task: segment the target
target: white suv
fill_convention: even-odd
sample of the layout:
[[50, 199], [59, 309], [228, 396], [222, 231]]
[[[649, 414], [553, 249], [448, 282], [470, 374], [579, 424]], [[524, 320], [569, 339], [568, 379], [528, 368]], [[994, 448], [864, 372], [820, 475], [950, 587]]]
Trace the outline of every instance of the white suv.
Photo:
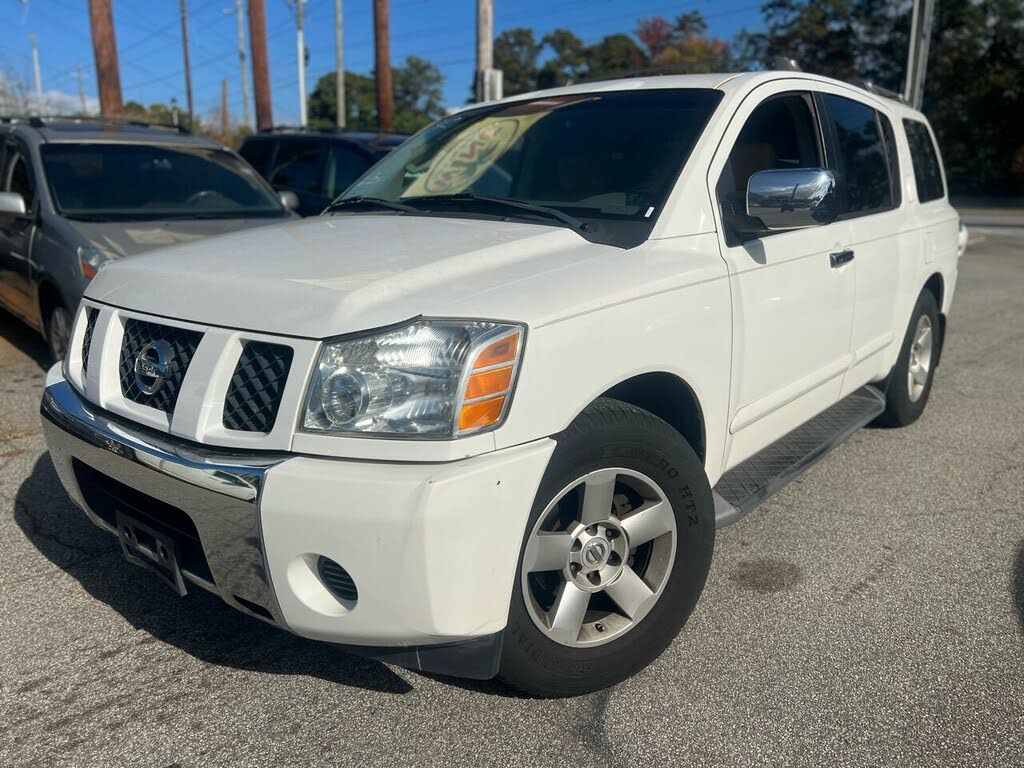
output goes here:
[[939, 357], [965, 235], [946, 195], [938, 153], [925, 118], [900, 102], [839, 82], [796, 72], [650, 78], [574, 86], [466, 109], [427, 128], [373, 168], [321, 217], [179, 246], [105, 267], [92, 282], [76, 320], [66, 361], [49, 372], [42, 408], [53, 463], [72, 498], [96, 524], [118, 535], [128, 560], [150, 567], [180, 593], [200, 586], [246, 613], [306, 637], [343, 643], [367, 655], [423, 670], [482, 678], [496, 675], [535, 696], [573, 695], [616, 683], [647, 665], [678, 635], [704, 589], [717, 527], [734, 522], [844, 437], [869, 422], [905, 426], [922, 414]]

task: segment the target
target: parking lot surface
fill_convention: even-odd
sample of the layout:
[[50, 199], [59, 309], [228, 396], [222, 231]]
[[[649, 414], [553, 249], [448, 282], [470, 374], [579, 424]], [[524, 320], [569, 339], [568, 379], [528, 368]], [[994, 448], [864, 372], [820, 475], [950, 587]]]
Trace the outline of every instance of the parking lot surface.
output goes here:
[[708, 586], [690, 623], [664, 656], [637, 677], [610, 691], [573, 700], [543, 701], [520, 698], [496, 683], [469, 683], [426, 676], [344, 654], [330, 645], [300, 639], [238, 614], [205, 593], [178, 599], [151, 575], [124, 562], [113, 538], [93, 528], [65, 497], [47, 457], [39, 424], [43, 345], [8, 315], [0, 319], [0, 766], [481, 765], [520, 766], [711, 765], [857, 765], [1014, 766], [1024, 764], [1024, 228], [977, 227], [963, 262], [944, 355], [925, 417], [907, 430], [864, 429], [739, 524], [720, 533]]

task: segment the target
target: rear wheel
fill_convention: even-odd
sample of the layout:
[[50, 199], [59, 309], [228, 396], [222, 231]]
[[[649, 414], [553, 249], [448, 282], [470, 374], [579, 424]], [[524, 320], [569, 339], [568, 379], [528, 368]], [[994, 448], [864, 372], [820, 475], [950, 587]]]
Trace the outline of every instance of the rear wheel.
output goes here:
[[56, 303], [50, 308], [45, 321], [45, 338], [48, 346], [51, 362], [58, 362], [64, 359], [70, 339], [72, 324], [71, 312], [61, 303]]
[[537, 494], [521, 552], [501, 666], [501, 677], [514, 687], [538, 696], [568, 696], [586, 693], [620, 682], [653, 661], [678, 633], [695, 606], [705, 582], [713, 550], [714, 520], [711, 492], [701, 464], [693, 450], [669, 425], [647, 412], [616, 401], [601, 399], [586, 409], [562, 435]]
[[911, 317], [897, 362], [889, 377], [886, 388], [886, 409], [876, 420], [877, 425], [897, 427], [909, 425], [919, 418], [927, 404], [942, 341], [937, 302], [931, 291], [924, 291], [920, 296]]

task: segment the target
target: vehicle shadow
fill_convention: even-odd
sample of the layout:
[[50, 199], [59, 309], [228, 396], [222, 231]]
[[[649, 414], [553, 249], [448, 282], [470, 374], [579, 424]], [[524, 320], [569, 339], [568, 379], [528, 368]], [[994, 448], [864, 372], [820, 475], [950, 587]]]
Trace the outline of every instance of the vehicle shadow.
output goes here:
[[48, 348], [40, 335], [13, 315], [0, 308], [0, 334], [7, 342], [38, 364], [41, 369], [46, 371], [50, 366]]
[[[43, 454], [17, 492], [14, 511], [15, 520], [32, 544], [48, 559], [77, 580], [90, 595], [117, 610], [132, 626], [205, 662], [241, 670], [284, 675], [306, 675], [334, 683], [392, 694], [405, 694], [414, 688], [382, 663], [349, 654], [330, 644], [301, 638], [240, 613], [201, 589], [193, 589], [188, 596], [180, 600], [150, 573], [123, 560], [115, 537], [95, 527], [70, 501], [60, 483], [48, 454]], [[106, 653], [119, 651], [111, 647]]]

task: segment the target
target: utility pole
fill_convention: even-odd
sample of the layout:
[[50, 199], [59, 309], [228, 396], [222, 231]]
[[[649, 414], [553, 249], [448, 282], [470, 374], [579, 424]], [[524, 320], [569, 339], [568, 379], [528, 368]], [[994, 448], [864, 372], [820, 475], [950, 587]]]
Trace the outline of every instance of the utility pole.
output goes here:
[[194, 111], [191, 76], [188, 38], [187, 19], [186, 0], [179, 0], [181, 22], [185, 80], [188, 113], [189, 129], [190, 131], [194, 129]]
[[84, 115], [87, 114], [87, 104], [84, 86], [84, 75], [82, 65], [78, 64], [76, 67], [76, 72], [81, 113]]
[[111, 0], [89, 0], [90, 21], [101, 113], [105, 116], [117, 116], [123, 113], [123, 108], [116, 43], [112, 17]]
[[301, 126], [305, 126], [307, 122], [306, 105], [306, 65], [305, 58], [306, 52], [304, 38], [304, 30], [303, 7], [305, 0], [291, 0], [294, 6], [296, 15], [296, 33], [299, 103], [299, 121]]
[[495, 100], [502, 98], [502, 73], [493, 68], [493, 0], [477, 0], [477, 47], [476, 52], [477, 60], [475, 84], [475, 95], [478, 102]]
[[344, 128], [346, 124], [346, 114], [343, 51], [343, 0], [335, 0], [335, 26], [336, 60], [336, 124], [338, 128]]
[[40, 106], [43, 95], [39, 57], [36, 33], [29, 33], [32, 51], [32, 58], [34, 77], [35, 92]]
[[222, 139], [226, 142], [228, 137], [229, 131], [228, 94], [228, 83], [227, 79], [222, 79], [221, 100], [221, 131]]
[[904, 95], [905, 100], [917, 110], [922, 106], [929, 48], [934, 12], [934, 0], [914, 0], [909, 41], [908, 59]]
[[374, 0], [374, 15], [375, 68], [378, 126], [380, 131], [394, 131], [394, 112], [393, 89], [389, 47], [389, 0]]
[[236, 0], [236, 8], [235, 13], [237, 20], [238, 49], [240, 69], [240, 78], [242, 94], [243, 114], [243, 121], [245, 126], [251, 126], [251, 118], [249, 96], [248, 75], [246, 57], [246, 45], [245, 40], [243, 0]]
[[253, 82], [256, 110], [256, 126], [258, 130], [266, 130], [271, 128], [273, 124], [269, 83], [264, 0], [249, 0], [250, 45], [252, 54]]

